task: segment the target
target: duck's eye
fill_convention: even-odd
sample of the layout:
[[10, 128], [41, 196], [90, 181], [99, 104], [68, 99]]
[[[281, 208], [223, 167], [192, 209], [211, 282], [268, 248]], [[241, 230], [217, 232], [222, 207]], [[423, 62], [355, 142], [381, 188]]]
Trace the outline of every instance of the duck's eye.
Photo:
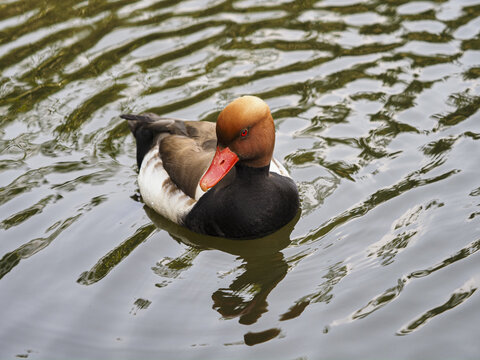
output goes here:
[[242, 137], [246, 137], [248, 133], [248, 129], [244, 128], [246, 129], [242, 129], [240, 133], [241, 138]]

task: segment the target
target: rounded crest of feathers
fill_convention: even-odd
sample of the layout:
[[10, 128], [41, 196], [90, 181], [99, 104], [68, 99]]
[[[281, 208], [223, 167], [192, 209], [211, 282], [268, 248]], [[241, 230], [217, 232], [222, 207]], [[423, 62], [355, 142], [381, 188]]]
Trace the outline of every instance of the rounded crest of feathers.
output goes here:
[[246, 128], [250, 128], [263, 121], [271, 121], [273, 123], [268, 105], [261, 99], [255, 96], [242, 96], [233, 101], [225, 107], [223, 111], [219, 115], [217, 121], [217, 137], [220, 143], [227, 145], [234, 140], [242, 129]]

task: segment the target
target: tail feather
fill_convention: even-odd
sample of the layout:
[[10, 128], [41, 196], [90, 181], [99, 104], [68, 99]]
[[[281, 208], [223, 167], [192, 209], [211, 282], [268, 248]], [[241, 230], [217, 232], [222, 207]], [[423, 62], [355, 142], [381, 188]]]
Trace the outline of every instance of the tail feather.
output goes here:
[[163, 133], [186, 135], [187, 133], [186, 127], [184, 121], [168, 118], [164, 118], [152, 113], [147, 113], [138, 115], [132, 114], [122, 114], [120, 117], [127, 120], [130, 129], [136, 140], [137, 148], [137, 164], [140, 169], [140, 167], [144, 157], [153, 146], [155, 146], [159, 135]]
[[119, 116], [122, 118], [128, 120], [128, 124], [130, 129], [135, 137], [139, 128], [146, 128], [153, 132], [154, 134], [158, 134], [164, 132], [172, 134], [184, 135], [188, 134], [185, 126], [184, 121], [168, 118], [163, 118], [155, 114], [149, 113], [145, 114], [138, 115], [130, 114], [123, 114]]

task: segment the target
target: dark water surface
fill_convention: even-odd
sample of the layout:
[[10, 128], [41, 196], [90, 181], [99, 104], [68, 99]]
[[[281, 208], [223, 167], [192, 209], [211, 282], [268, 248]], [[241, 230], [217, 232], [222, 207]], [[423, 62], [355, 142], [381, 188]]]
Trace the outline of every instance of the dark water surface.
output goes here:
[[[5, 0], [0, 2], [0, 359], [79, 359], [478, 359], [480, 312], [480, 94], [480, 0], [395, 1], [391, 0], [247, 1]], [[276, 156], [288, 168], [300, 188], [302, 212], [296, 223], [265, 239], [240, 242], [197, 236], [151, 213], [141, 201], [136, 182], [135, 143], [120, 113], [152, 111], [165, 116], [213, 121], [226, 103], [243, 94], [260, 95], [271, 107], [277, 126]]]

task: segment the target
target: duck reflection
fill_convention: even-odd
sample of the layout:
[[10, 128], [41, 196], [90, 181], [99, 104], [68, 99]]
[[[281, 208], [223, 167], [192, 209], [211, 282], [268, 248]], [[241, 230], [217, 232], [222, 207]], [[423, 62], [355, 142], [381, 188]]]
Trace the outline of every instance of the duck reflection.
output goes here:
[[232, 318], [239, 317], [239, 323], [247, 325], [255, 323], [267, 310], [268, 304], [266, 300], [269, 294], [286, 275], [288, 268], [282, 253], [278, 252], [272, 255], [247, 258], [242, 258], [245, 262], [242, 266], [244, 272], [233, 281], [228, 288], [222, 288], [213, 293], [212, 298], [214, 303], [213, 308], [219, 312], [225, 318]]
[[[277, 232], [266, 237], [253, 240], [233, 240], [202, 235], [194, 233], [162, 217], [146, 206], [143, 209], [154, 224], [146, 224], [138, 229], [134, 234], [104, 256], [89, 270], [81, 274], [77, 282], [83, 285], [90, 285], [97, 282], [103, 278], [149, 236], [157, 227], [166, 231], [176, 240], [189, 246], [182, 255], [174, 259], [165, 259], [152, 268], [155, 273], [165, 278], [176, 278], [185, 270], [191, 267], [195, 258], [204, 250], [215, 249], [238, 256], [242, 263], [239, 269], [243, 272], [226, 288], [221, 288], [212, 293], [213, 307], [224, 319], [239, 318], [239, 323], [247, 325], [255, 323], [268, 309], [267, 299], [270, 293], [286, 275], [288, 270], [288, 265], [281, 250], [290, 245], [290, 235], [300, 216], [300, 212], [289, 224]], [[263, 332], [262, 339], [249, 339], [247, 343], [252, 344], [265, 341]], [[164, 282], [155, 285], [159, 287], [166, 286], [169, 281]], [[248, 333], [250, 337], [257, 334]]]
[[300, 213], [286, 226], [277, 232], [264, 238], [252, 240], [232, 240], [196, 234], [163, 218], [145, 206], [146, 213], [156, 226], [167, 231], [176, 240], [188, 245], [192, 248], [201, 250], [216, 249], [238, 256], [242, 261], [240, 268], [244, 271], [232, 282], [228, 288], [220, 288], [212, 294], [213, 308], [226, 319], [239, 318], [239, 323], [247, 325], [255, 323], [268, 309], [267, 297], [270, 293], [285, 276], [288, 270], [288, 265], [281, 251], [290, 244], [290, 235], [300, 216]]

